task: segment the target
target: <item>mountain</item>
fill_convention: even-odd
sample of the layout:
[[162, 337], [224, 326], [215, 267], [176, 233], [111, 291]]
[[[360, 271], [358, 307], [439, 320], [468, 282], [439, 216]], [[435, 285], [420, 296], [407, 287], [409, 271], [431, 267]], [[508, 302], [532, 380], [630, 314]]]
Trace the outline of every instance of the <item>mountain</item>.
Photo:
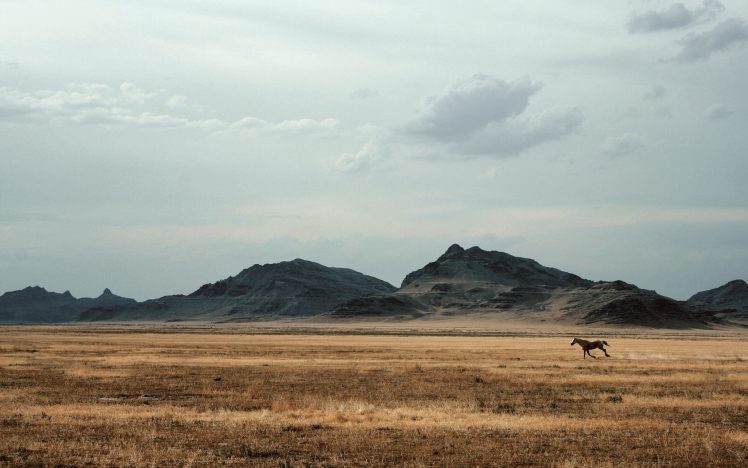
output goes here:
[[658, 328], [705, 328], [720, 321], [707, 311], [697, 311], [689, 307], [684, 303], [658, 294], [654, 291], [642, 289], [622, 281], [598, 282], [589, 287], [556, 291], [551, 307], [555, 307], [562, 312], [562, 317], [576, 324], [601, 324], [639, 326]]
[[706, 327], [716, 319], [706, 311], [693, 310], [683, 303], [621, 281], [595, 282], [558, 269], [544, 266], [533, 260], [495, 251], [486, 251], [478, 247], [464, 248], [455, 244], [436, 260], [406, 276], [399, 290], [391, 294], [358, 298], [340, 305], [327, 315], [332, 318], [385, 318], [396, 319], [414, 317], [492, 316], [498, 319], [551, 322], [582, 325], [589, 324], [604, 324], [672, 328]]
[[105, 289], [103, 293], [97, 298], [83, 298], [77, 299], [71, 295], [69, 291], [62, 293], [50, 292], [40, 286], [33, 286], [21, 290], [8, 292], [0, 296], [0, 323], [58, 323], [76, 320], [83, 311], [93, 307], [109, 307], [137, 303], [133, 300], [114, 295], [109, 289]]
[[403, 281], [401, 289], [422, 290], [424, 285], [431, 285], [446, 282], [455, 284], [481, 282], [513, 287], [519, 286], [569, 287], [590, 285], [591, 281], [583, 279], [576, 275], [552, 268], [546, 267], [533, 260], [514, 256], [503, 252], [493, 251], [486, 251], [478, 247], [472, 247], [466, 250], [455, 243], [435, 261], [407, 275]]
[[271, 264], [255, 265], [225, 279], [204, 285], [188, 295], [171, 295], [142, 302], [116, 296], [107, 289], [97, 298], [76, 299], [68, 292], [60, 294], [33, 287], [0, 295], [0, 323], [88, 321], [172, 321], [195, 320], [216, 322], [262, 320], [317, 316], [326, 320], [373, 321], [399, 321], [423, 318], [458, 317], [467, 320], [481, 318], [500, 324], [504, 321], [522, 321], [531, 326], [540, 322], [574, 325], [612, 325], [663, 328], [707, 328], [716, 325], [743, 325], [748, 319], [748, 285], [742, 280], [732, 281], [718, 288], [696, 294], [687, 301], [678, 301], [622, 281], [592, 281], [571, 273], [543, 265], [534, 260], [474, 247], [465, 249], [455, 243], [435, 260], [407, 275], [398, 289], [388, 283], [346, 268], [332, 268], [301, 259]]
[[292, 261], [261, 265], [255, 265], [242, 271], [237, 275], [212, 283], [206, 284], [187, 296], [182, 295], [168, 296], [128, 306], [104, 307], [89, 310], [80, 316], [82, 321], [97, 320], [189, 320], [232, 321], [286, 317], [310, 316], [329, 311], [337, 305], [354, 298], [374, 294], [386, 294], [394, 291], [395, 287], [383, 281], [346, 268], [331, 268], [307, 260], [297, 259]]
[[701, 309], [706, 308], [718, 311], [718, 316], [734, 319], [743, 320], [748, 320], [748, 285], [743, 279], [738, 279], [729, 282], [719, 287], [697, 293], [687, 300], [687, 304], [695, 308]]

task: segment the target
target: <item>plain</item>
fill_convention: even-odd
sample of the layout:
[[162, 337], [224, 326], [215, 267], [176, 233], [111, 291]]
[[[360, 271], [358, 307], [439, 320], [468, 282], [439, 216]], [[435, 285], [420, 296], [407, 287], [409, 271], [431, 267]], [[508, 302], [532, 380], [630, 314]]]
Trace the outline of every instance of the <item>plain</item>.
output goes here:
[[47, 327], [19, 326], [0, 328], [0, 465], [96, 465], [181, 466], [227, 464], [281, 466], [349, 466], [353, 465], [452, 466], [525, 465], [560, 466], [677, 465], [740, 466], [748, 462], [748, 348], [742, 335], [725, 333], [658, 335], [651, 333], [607, 335], [611, 358], [583, 359], [580, 347], [569, 347], [570, 335], [548, 332], [534, 336], [433, 336], [390, 333], [370, 335], [349, 331], [282, 334], [259, 328], [170, 329], [93, 326]]

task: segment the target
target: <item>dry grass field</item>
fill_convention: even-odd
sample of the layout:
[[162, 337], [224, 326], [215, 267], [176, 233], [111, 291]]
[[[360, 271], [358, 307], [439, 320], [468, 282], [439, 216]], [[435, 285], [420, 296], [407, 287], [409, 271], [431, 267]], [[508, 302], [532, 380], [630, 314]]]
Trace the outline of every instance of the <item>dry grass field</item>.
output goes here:
[[611, 359], [583, 360], [580, 347], [570, 348], [567, 335], [526, 337], [310, 335], [115, 332], [104, 327], [91, 330], [84, 327], [0, 327], [0, 465], [208, 466], [212, 465], [307, 466], [638, 466], [748, 466], [748, 345], [737, 336], [685, 337], [607, 337]]

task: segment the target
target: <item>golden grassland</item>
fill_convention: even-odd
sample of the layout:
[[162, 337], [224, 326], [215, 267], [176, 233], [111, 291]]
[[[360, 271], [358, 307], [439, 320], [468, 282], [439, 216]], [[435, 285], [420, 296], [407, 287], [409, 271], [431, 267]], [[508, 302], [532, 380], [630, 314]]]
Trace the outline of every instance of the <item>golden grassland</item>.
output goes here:
[[568, 336], [417, 336], [341, 334], [253, 334], [187, 331], [157, 334], [138, 328], [76, 327], [0, 327], [0, 465], [147, 465], [376, 466], [470, 466], [515, 465], [568, 466], [744, 466], [748, 465], [748, 349], [743, 336], [716, 333], [710, 336], [608, 336], [610, 359], [583, 360], [581, 348], [569, 346]]

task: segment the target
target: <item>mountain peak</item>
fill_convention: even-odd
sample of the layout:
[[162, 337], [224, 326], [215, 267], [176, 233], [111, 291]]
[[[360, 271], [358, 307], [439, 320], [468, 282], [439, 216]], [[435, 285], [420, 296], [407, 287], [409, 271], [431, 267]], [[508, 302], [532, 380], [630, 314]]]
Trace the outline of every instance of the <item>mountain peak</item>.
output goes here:
[[109, 288], [105, 288], [101, 295], [100, 294], [99, 298], [109, 297], [114, 295]]
[[429, 283], [474, 282], [500, 284], [506, 286], [534, 285], [541, 286], [583, 286], [591, 283], [575, 275], [542, 265], [531, 259], [516, 257], [504, 252], [494, 251], [487, 251], [475, 246], [466, 250], [457, 244], [453, 244], [446, 252], [435, 261], [428, 264], [424, 267], [407, 275], [402, 284], [402, 289], [412, 283]]
[[446, 254], [450, 254], [461, 253], [465, 252], [465, 248], [464, 250], [459, 244], [455, 243], [450, 246], [445, 253]]
[[327, 311], [336, 305], [355, 297], [394, 291], [394, 287], [388, 283], [346, 268], [333, 268], [308, 260], [297, 258], [293, 260], [261, 265], [256, 265], [244, 270], [235, 276], [203, 285], [187, 297], [203, 300], [220, 299], [220, 304], [234, 303], [232, 315], [242, 314], [249, 316], [256, 314], [305, 315]]

